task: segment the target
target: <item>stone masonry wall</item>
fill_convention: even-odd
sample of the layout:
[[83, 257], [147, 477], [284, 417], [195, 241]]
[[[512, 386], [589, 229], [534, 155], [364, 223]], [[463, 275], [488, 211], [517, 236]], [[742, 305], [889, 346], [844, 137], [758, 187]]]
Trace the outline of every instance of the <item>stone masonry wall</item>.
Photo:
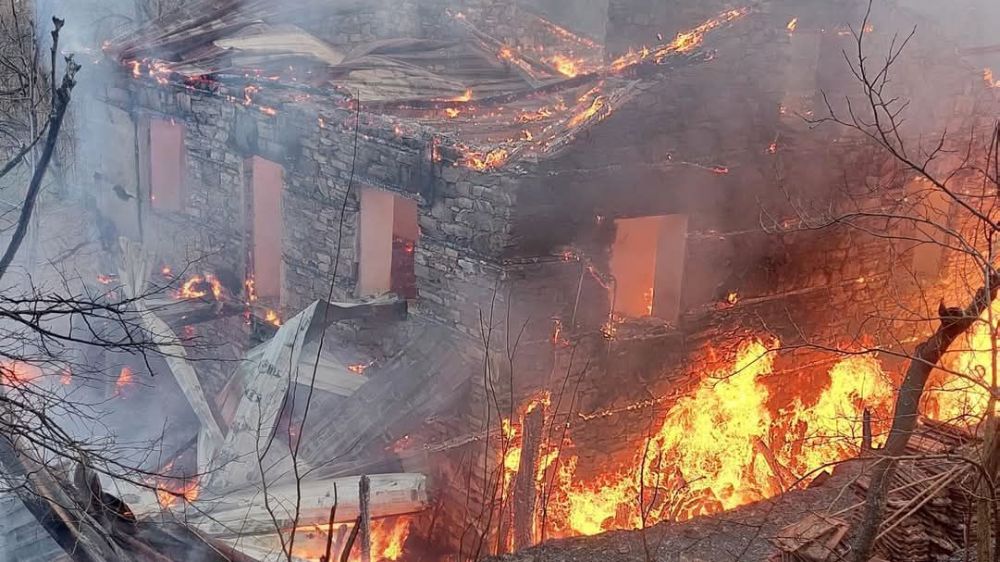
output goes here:
[[187, 159], [185, 208], [179, 213], [146, 210], [146, 238], [156, 246], [163, 262], [178, 267], [199, 251], [206, 271], [225, 268], [241, 279], [246, 267], [250, 236], [245, 204], [249, 195], [245, 160], [254, 154], [283, 165], [285, 186], [279, 219], [284, 223], [282, 308], [292, 315], [314, 299], [326, 296], [339, 241], [340, 251], [335, 298], [353, 298], [357, 268], [359, 191], [363, 188], [385, 189], [418, 201], [421, 238], [415, 255], [419, 298], [414, 309], [474, 333], [478, 329], [479, 305], [489, 302], [499, 274], [498, 259], [506, 241], [513, 185], [503, 174], [480, 174], [433, 156], [434, 134], [415, 126], [398, 127], [381, 116], [362, 113], [358, 130], [358, 151], [354, 158], [355, 114], [349, 109], [333, 109], [269, 100], [262, 92], [259, 103], [274, 104], [275, 116], [210, 94], [128, 82], [111, 94], [123, 108], [134, 102], [147, 114], [184, 123]]

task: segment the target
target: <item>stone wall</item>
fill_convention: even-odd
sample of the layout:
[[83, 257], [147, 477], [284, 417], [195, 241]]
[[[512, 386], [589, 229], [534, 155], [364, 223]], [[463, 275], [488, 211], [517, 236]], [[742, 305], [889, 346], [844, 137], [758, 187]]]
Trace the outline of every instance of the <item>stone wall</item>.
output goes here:
[[[240, 280], [247, 271], [251, 223], [247, 218], [249, 190], [247, 158], [256, 155], [284, 166], [284, 186], [281, 219], [284, 223], [282, 308], [292, 315], [314, 299], [326, 296], [339, 245], [336, 298], [349, 299], [354, 295], [357, 269], [359, 191], [363, 188], [384, 189], [418, 201], [421, 238], [415, 254], [419, 300], [415, 309], [473, 332], [478, 329], [478, 305], [489, 301], [499, 273], [498, 260], [506, 241], [514, 183], [504, 174], [480, 174], [433, 155], [434, 134], [417, 126], [400, 127], [380, 116], [362, 113], [358, 127], [357, 157], [354, 153], [355, 116], [350, 109], [332, 109], [304, 104], [275, 102], [275, 116], [209, 94], [127, 82], [110, 96], [124, 108], [135, 102], [139, 118], [172, 119], [185, 125], [186, 176], [184, 210], [177, 212], [143, 210], [145, 238], [163, 262], [177, 269], [198, 257], [197, 269], [230, 271]], [[130, 150], [121, 158], [134, 158]]]

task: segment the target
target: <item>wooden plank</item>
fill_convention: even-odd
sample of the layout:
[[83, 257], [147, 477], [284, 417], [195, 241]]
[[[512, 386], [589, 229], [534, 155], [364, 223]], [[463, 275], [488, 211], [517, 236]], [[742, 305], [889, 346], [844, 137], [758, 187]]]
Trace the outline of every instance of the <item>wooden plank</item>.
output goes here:
[[319, 300], [302, 312], [287, 321], [272, 339], [249, 353], [259, 355], [260, 359], [255, 362], [244, 362], [235, 375], [243, 378], [242, 395], [227, 436], [211, 465], [212, 473], [206, 486], [216, 490], [222, 490], [242, 487], [259, 479], [258, 452], [265, 449], [278, 422], [278, 416], [286, 393], [291, 383], [288, 365], [298, 365], [300, 355], [319, 305]]
[[[205, 533], [221, 538], [228, 538], [275, 533], [275, 524], [264, 505], [262, 491], [255, 489], [244, 493], [230, 493], [217, 498], [208, 497], [197, 500], [198, 513], [187, 512], [189, 521]], [[334, 485], [340, 490], [360, 489], [360, 476], [347, 477], [302, 483], [300, 495], [294, 483], [268, 488], [268, 493], [271, 506], [281, 506], [276, 511], [278, 525], [284, 530], [293, 526], [328, 525]], [[412, 473], [370, 474], [370, 496], [369, 507], [370, 517], [376, 518], [415, 513], [429, 507], [425, 475]], [[361, 513], [360, 497], [340, 493], [335, 523], [354, 522]], [[301, 497], [301, 509], [297, 522], [290, 506], [294, 506], [297, 497]]]
[[[197, 374], [188, 360], [184, 346], [176, 343], [166, 343], [179, 341], [178, 337], [170, 327], [154, 313], [146, 310], [141, 302], [137, 302], [136, 307], [148, 331], [164, 338], [156, 347], [163, 356], [174, 377], [201, 425], [201, 435], [199, 439], [199, 451], [212, 451], [223, 442], [223, 434], [206, 397]], [[199, 472], [207, 468], [210, 457], [198, 457]]]

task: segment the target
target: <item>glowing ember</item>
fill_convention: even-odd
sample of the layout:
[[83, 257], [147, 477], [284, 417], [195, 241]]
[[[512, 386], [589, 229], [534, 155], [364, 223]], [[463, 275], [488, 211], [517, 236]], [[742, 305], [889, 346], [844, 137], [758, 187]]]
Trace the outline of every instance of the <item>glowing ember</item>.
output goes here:
[[360, 375], [364, 373], [371, 365], [371, 363], [359, 363], [355, 364], [352, 364], [347, 367], [350, 372]]
[[993, 88], [1000, 88], [1000, 80], [995, 80], [993, 72], [991, 68], [984, 68], [983, 74], [984, 80], [988, 87]]
[[282, 324], [282, 322], [276, 311], [268, 309], [265, 314], [265, 321], [270, 324], [279, 328]]
[[203, 275], [196, 275], [190, 278], [182, 284], [180, 288], [174, 293], [175, 298], [180, 299], [188, 299], [205, 298], [211, 293], [215, 300], [221, 300], [223, 295], [223, 289], [221, 284], [213, 274], [207, 273]]
[[688, 31], [679, 33], [672, 42], [653, 49], [644, 49], [637, 52], [630, 52], [612, 62], [611, 66], [612, 70], [619, 72], [640, 63], [647, 62], [661, 63], [668, 56], [675, 53], [689, 52], [701, 44], [706, 33], [712, 30], [741, 18], [748, 14], [749, 10], [745, 8], [741, 8], [724, 12], [718, 16]]
[[581, 61], [574, 60], [566, 56], [560, 54], [556, 54], [545, 61], [549, 63], [561, 74], [571, 78], [576, 76], [580, 73], [579, 66]]
[[727, 294], [726, 302], [731, 305], [737, 304], [739, 300], [739, 294], [734, 291]]
[[486, 152], [474, 151], [474, 150], [466, 152], [460, 163], [465, 166], [480, 171], [485, 171], [498, 168], [506, 162], [509, 156], [508, 150], [504, 148], [496, 148]]
[[134, 378], [132, 370], [127, 366], [121, 368], [121, 370], [115, 384], [115, 393], [120, 394], [132, 383]]
[[593, 100], [587, 108], [573, 116], [568, 122], [570, 127], [575, 127], [586, 121], [597, 114], [603, 109], [604, 109], [607, 101], [605, 97], [601, 95], [596, 95]]
[[796, 31], [798, 23], [798, 18], [793, 18], [793, 19], [789, 21], [786, 27], [789, 32], [793, 32]]

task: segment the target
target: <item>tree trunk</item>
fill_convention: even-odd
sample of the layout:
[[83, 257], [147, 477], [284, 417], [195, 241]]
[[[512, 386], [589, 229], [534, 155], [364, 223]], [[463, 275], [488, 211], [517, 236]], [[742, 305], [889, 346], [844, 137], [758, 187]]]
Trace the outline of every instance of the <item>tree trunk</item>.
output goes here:
[[964, 310], [939, 308], [940, 325], [930, 337], [918, 345], [910, 362], [896, 400], [892, 426], [885, 447], [878, 452], [872, 465], [871, 484], [868, 491], [862, 519], [853, 544], [856, 562], [868, 562], [871, 556], [887, 499], [886, 492], [895, 471], [896, 458], [903, 454], [919, 418], [919, 403], [928, 379], [934, 368], [956, 339], [971, 328], [996, 297], [1000, 274], [992, 271], [986, 285], [978, 290], [971, 303]]
[[513, 550], [516, 551], [534, 545], [534, 518], [537, 493], [536, 486], [536, 471], [543, 434], [544, 417], [543, 408], [538, 405], [524, 416], [523, 426], [522, 449], [517, 474], [514, 481], [512, 498], [513, 506]]

